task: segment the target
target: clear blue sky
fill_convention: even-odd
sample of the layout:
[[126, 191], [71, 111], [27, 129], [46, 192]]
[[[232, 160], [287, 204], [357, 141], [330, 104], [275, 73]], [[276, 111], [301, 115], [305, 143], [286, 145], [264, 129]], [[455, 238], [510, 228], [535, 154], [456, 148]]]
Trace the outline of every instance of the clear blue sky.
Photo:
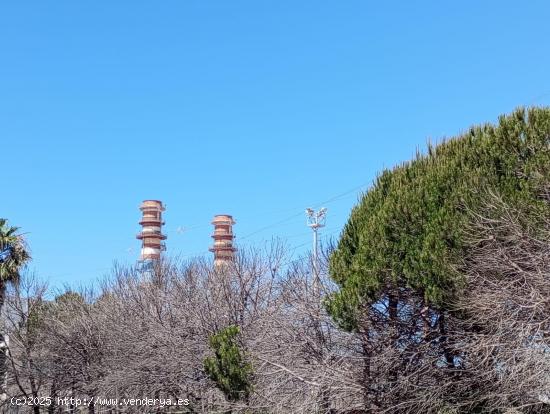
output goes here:
[[[273, 236], [280, 236], [302, 253], [311, 239], [302, 214], [304, 207], [314, 206], [356, 187], [369, 184], [379, 170], [409, 158], [428, 141], [457, 134], [473, 124], [493, 120], [521, 105], [550, 104], [550, 4], [546, 1], [373, 2], [369, 1], [95, 1], [11, 1], [0, 5], [0, 152], [2, 159], [2, 191], [0, 197], [0, 214], [27, 233], [34, 260], [30, 267], [53, 284], [90, 282], [108, 271], [114, 260], [132, 264], [138, 256], [139, 204], [145, 198], [161, 199], [167, 204], [166, 223], [168, 254], [194, 255], [206, 251], [211, 242], [209, 222], [215, 213], [232, 213], [238, 222], [235, 230], [241, 245], [262, 243]], [[358, 196], [354, 191], [325, 205], [330, 209], [324, 234], [337, 236]], [[175, 230], [181, 226], [190, 228], [180, 234]]]

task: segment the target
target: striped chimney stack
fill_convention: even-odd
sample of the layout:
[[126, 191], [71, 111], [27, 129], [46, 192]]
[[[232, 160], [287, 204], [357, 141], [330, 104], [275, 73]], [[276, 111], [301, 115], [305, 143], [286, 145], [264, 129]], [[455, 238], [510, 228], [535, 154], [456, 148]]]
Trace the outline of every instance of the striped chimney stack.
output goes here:
[[212, 223], [214, 226], [214, 233], [211, 235], [214, 240], [214, 244], [209, 250], [214, 253], [214, 265], [217, 267], [232, 262], [234, 258], [234, 254], [237, 249], [233, 245], [234, 237], [232, 227], [235, 223], [232, 216], [223, 214], [225, 215], [215, 215]]
[[140, 209], [142, 212], [142, 220], [138, 223], [142, 226], [142, 230], [136, 237], [137, 239], [142, 240], [142, 245], [140, 259], [141, 261], [154, 260], [159, 260], [161, 253], [165, 248], [163, 241], [167, 238], [162, 232], [162, 225], [166, 224], [162, 220], [162, 212], [166, 210], [161, 201], [157, 200], [146, 200], [141, 203]]

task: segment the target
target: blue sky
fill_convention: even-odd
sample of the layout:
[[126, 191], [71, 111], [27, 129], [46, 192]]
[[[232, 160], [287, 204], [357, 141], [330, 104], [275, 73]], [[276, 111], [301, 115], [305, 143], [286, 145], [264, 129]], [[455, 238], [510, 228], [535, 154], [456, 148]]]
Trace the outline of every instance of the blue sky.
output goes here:
[[550, 5], [544, 1], [462, 1], [458, 2], [282, 1], [28, 1], [4, 2], [0, 7], [0, 149], [3, 179], [0, 200], [0, 214], [26, 233], [34, 259], [31, 268], [54, 285], [91, 282], [108, 271], [114, 260], [132, 264], [138, 256], [139, 204], [145, 198], [161, 199], [167, 204], [166, 219], [168, 254], [203, 255], [210, 244], [210, 220], [215, 213], [232, 213], [238, 222], [235, 229], [240, 245], [261, 245], [272, 237], [282, 237], [298, 253], [307, 250], [311, 237], [302, 214], [304, 207], [325, 204], [329, 211], [324, 237], [337, 236], [357, 198], [358, 187], [367, 188], [379, 170], [407, 159], [428, 142], [455, 135], [477, 123], [491, 121], [521, 105], [548, 105], [550, 101]]

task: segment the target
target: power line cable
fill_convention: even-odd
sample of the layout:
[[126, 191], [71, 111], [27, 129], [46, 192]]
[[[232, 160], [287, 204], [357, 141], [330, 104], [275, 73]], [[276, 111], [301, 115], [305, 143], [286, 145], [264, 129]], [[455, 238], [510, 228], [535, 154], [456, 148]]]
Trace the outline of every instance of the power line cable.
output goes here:
[[[300, 212], [273, 223], [265, 226], [259, 229], [240, 237], [240, 241], [271, 228], [278, 226], [304, 214], [302, 210]], [[316, 208], [321, 206], [335, 201], [352, 193], [357, 191], [370, 185], [370, 182], [353, 188], [346, 191], [342, 193], [332, 197], [322, 202], [315, 204], [314, 207]]]

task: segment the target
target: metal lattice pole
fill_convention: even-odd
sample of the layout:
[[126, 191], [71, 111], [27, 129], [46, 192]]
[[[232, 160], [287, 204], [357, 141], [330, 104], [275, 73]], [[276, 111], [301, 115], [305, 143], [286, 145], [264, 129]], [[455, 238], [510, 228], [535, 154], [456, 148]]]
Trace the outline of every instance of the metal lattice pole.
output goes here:
[[324, 207], [317, 211], [310, 208], [306, 208], [306, 215], [307, 225], [312, 229], [313, 233], [312, 267], [313, 273], [313, 288], [314, 294], [317, 300], [320, 300], [320, 278], [319, 271], [318, 248], [318, 229], [325, 226], [326, 215], [327, 209]]

